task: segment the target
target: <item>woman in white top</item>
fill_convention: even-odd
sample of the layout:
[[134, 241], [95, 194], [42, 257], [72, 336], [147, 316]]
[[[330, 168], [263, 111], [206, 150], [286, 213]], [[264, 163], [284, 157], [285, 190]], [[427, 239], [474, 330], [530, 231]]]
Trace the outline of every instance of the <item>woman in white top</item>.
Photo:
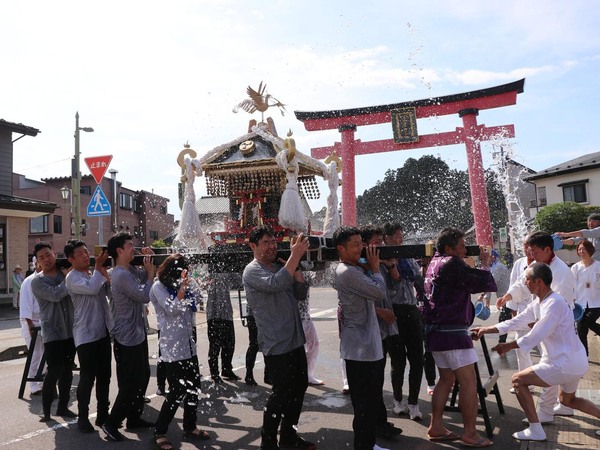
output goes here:
[[584, 308], [585, 312], [582, 318], [577, 324], [577, 329], [579, 337], [589, 356], [587, 335], [590, 329], [599, 336], [600, 334], [600, 324], [595, 323], [600, 316], [600, 262], [592, 258], [595, 252], [595, 248], [591, 242], [584, 240], [577, 245], [577, 254], [582, 260], [572, 266], [571, 270], [575, 279], [576, 288], [576, 302]]
[[190, 287], [192, 280], [188, 275], [188, 263], [180, 253], [169, 255], [157, 270], [157, 276], [149, 295], [156, 312], [158, 327], [161, 331], [159, 342], [161, 360], [164, 364], [169, 384], [169, 389], [155, 425], [154, 440], [156, 447], [162, 450], [170, 450], [174, 448], [166, 437], [167, 430], [175, 415], [179, 406], [183, 401], [183, 437], [188, 440], [199, 441], [210, 439], [210, 435], [207, 431], [197, 428], [198, 393], [200, 392], [200, 372], [197, 354], [196, 333], [196, 295]]

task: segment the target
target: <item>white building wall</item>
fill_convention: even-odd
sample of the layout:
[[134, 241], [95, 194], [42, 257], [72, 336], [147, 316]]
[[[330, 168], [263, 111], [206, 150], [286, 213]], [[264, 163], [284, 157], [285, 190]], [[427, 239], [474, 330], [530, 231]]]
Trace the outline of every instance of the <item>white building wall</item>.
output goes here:
[[[581, 203], [583, 205], [600, 205], [600, 169], [581, 171], [532, 181], [535, 183], [539, 193], [541, 187], [545, 187], [546, 193], [547, 205], [564, 202], [563, 193], [563, 187], [558, 185], [583, 180], [589, 180], [586, 184], [587, 202]], [[538, 208], [530, 208], [530, 214], [532, 218], [536, 215]], [[538, 206], [540, 203], [540, 198], [538, 193]], [[540, 206], [540, 210], [543, 206]]]

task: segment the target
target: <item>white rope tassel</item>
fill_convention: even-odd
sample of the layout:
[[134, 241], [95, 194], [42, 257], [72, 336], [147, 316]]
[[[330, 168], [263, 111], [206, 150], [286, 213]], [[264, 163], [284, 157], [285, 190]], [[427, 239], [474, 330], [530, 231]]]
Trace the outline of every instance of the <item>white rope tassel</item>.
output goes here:
[[[278, 217], [279, 223], [282, 226], [296, 231], [305, 232], [308, 230], [308, 220], [304, 212], [304, 208], [298, 191], [297, 180], [299, 168], [297, 159], [295, 156], [290, 163], [287, 161], [288, 149], [277, 153], [276, 160], [278, 166], [286, 172], [286, 177], [287, 181], [285, 189], [282, 195]], [[293, 171], [287, 169], [293, 167]]]
[[202, 230], [198, 213], [195, 208], [196, 198], [193, 185], [196, 176], [195, 165], [189, 158], [185, 158], [185, 164], [186, 168], [185, 173], [186, 178], [185, 185], [184, 200], [183, 204], [179, 229], [175, 242], [179, 245], [192, 248], [196, 248], [207, 249], [208, 240], [205, 234]]
[[334, 232], [340, 227], [340, 219], [338, 206], [339, 202], [337, 193], [339, 185], [339, 175], [337, 171], [337, 163], [333, 160], [329, 165], [327, 173], [327, 178], [329, 189], [329, 193], [327, 199], [327, 206], [323, 230], [323, 237], [332, 237]]

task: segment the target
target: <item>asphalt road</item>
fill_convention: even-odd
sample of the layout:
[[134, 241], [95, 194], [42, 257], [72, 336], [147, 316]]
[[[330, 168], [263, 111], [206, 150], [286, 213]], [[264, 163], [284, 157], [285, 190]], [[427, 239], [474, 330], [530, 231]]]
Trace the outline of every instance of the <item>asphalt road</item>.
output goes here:
[[[311, 312], [319, 337], [321, 347], [316, 375], [325, 381], [326, 385], [308, 388], [299, 426], [299, 433], [318, 444], [319, 449], [333, 450], [352, 449], [352, 409], [349, 397], [343, 396], [339, 355], [339, 344], [336, 313], [337, 300], [335, 291], [329, 288], [313, 288], [311, 292]], [[35, 449], [105, 449], [111, 447], [121, 449], [138, 449], [152, 447], [152, 429], [135, 432], [123, 431], [128, 441], [117, 443], [107, 442], [102, 431], [86, 434], [78, 433], [74, 421], [66, 422], [57, 417], [58, 421], [45, 424], [38, 421], [41, 410], [41, 397], [30, 398], [28, 388], [22, 401], [17, 398], [18, 388], [24, 366], [24, 359], [0, 362], [0, 447], [28, 450]], [[196, 444], [182, 441], [181, 423], [182, 413], [180, 408], [167, 436], [178, 449], [255, 449], [259, 447], [262, 410], [270, 388], [262, 382], [263, 361], [259, 352], [255, 376], [260, 386], [248, 387], [242, 382], [227, 382], [216, 389], [208, 377], [202, 384], [203, 395], [199, 407], [199, 427], [211, 432], [212, 440]], [[549, 431], [549, 440], [545, 443], [527, 445], [512, 439], [511, 433], [524, 427], [520, 420], [524, 417], [514, 395], [508, 394], [510, 375], [517, 369], [513, 354], [503, 358], [492, 354], [493, 366], [500, 371], [499, 385], [506, 414], [499, 414], [494, 396], [488, 397], [487, 404], [494, 431], [494, 449], [575, 448], [600, 448], [599, 441], [593, 432], [600, 427], [598, 421], [580, 414], [573, 418], [558, 418]], [[388, 365], [384, 395], [390, 420], [405, 432], [393, 441], [378, 440], [378, 445], [392, 449], [416, 449], [461, 448], [458, 443], [432, 443], [425, 438], [429, 420], [430, 403], [424, 378], [420, 398], [420, 407], [425, 419], [420, 422], [411, 421], [405, 416], [395, 416], [391, 411], [392, 400]], [[242, 378], [245, 374], [244, 359], [247, 342], [247, 329], [236, 319], [236, 349], [233, 367]], [[151, 359], [152, 377], [147, 393], [151, 400], [144, 413], [146, 419], [155, 421], [163, 399], [155, 395], [156, 387], [155, 373], [156, 359]], [[205, 377], [209, 374], [206, 355], [208, 348], [204, 315], [199, 312], [199, 355], [202, 366], [201, 372]], [[446, 415], [449, 429], [460, 433], [460, 414], [453, 412]], [[156, 334], [149, 337], [150, 355], [157, 350]], [[76, 372], [72, 392], [73, 408], [76, 412], [75, 389], [78, 379]], [[111, 399], [116, 396], [116, 378], [114, 374], [111, 386]], [[480, 415], [478, 422], [480, 433], [485, 433], [483, 420]], [[237, 292], [232, 298], [237, 316]], [[497, 320], [497, 313], [493, 313], [487, 324]], [[482, 358], [480, 366], [483, 373], [487, 372]], [[91, 401], [91, 411], [95, 411], [95, 402]], [[495, 339], [487, 338], [491, 347]], [[595, 336], [591, 342], [599, 343]]]

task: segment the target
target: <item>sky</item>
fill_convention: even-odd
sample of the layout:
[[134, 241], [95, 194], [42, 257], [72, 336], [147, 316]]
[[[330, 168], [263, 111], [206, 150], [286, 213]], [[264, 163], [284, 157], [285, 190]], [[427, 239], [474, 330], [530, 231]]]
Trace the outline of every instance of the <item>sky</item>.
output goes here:
[[[500, 85], [525, 78], [525, 88], [514, 106], [481, 111], [477, 123], [492, 126], [515, 124], [516, 137], [507, 144], [515, 160], [537, 171], [600, 149], [598, 142], [600, 87], [600, 10], [594, 2], [583, 0], [434, 1], [430, 0], [317, 1], [257, 0], [169, 0], [107, 0], [100, 2], [30, 0], [4, 3], [0, 17], [0, 41], [4, 43], [0, 65], [0, 118], [42, 130], [38, 137], [25, 137], [14, 143], [14, 171], [33, 179], [69, 176], [74, 149], [75, 113], [79, 111], [81, 127], [94, 127], [94, 133], [81, 133], [82, 173], [88, 174], [83, 157], [113, 154], [111, 168], [118, 170], [117, 179], [129, 188], [150, 191], [171, 199], [168, 212], [180, 217], [176, 191], [181, 171], [175, 160], [186, 142], [201, 155], [246, 133], [249, 119], [260, 119], [259, 114], [233, 113], [232, 107], [246, 98], [246, 86], [266, 82], [268, 92], [288, 106], [284, 117], [276, 108], [268, 110], [281, 136], [292, 130], [298, 149], [308, 154], [313, 147], [328, 146], [341, 139], [337, 131], [307, 132], [292, 112], [340, 109], [388, 104], [453, 94]], [[467, 170], [464, 144], [356, 157], [357, 196], [383, 178], [387, 170], [401, 168], [406, 159], [430, 154], [442, 157], [452, 168]], [[463, 124], [457, 115], [419, 120], [419, 133], [452, 131]], [[392, 138], [391, 124], [358, 128], [356, 138], [364, 141]], [[483, 166], [492, 167], [499, 143], [482, 144]], [[314, 211], [326, 205], [326, 182], [320, 182], [322, 199], [309, 202]], [[196, 196], [205, 195], [204, 178], [196, 180]]]

